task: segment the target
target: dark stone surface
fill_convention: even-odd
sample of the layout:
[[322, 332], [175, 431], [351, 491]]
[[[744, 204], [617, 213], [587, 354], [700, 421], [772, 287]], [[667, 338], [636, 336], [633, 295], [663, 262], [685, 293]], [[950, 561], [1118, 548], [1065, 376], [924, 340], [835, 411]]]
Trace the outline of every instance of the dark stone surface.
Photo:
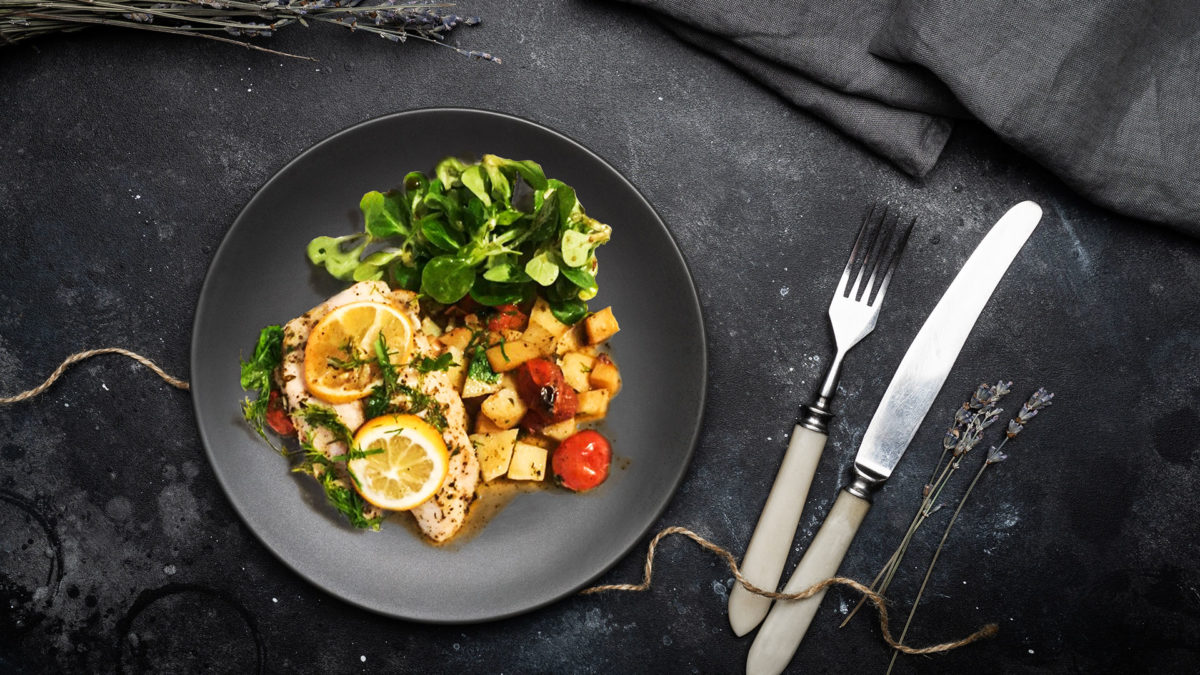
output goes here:
[[[447, 50], [325, 30], [285, 29], [269, 46], [316, 57], [316, 64], [169, 36], [87, 32], [3, 49], [0, 72], [0, 393], [7, 395], [41, 381], [69, 352], [123, 345], [186, 377], [193, 309], [211, 255], [240, 208], [266, 179], [304, 148], [351, 123], [396, 110], [453, 105], [496, 109], [544, 123], [584, 143], [626, 175], [658, 209], [689, 260], [706, 313], [712, 375], [704, 431], [685, 482], [658, 526], [683, 525], [739, 552], [746, 544], [785, 444], [796, 405], [810, 399], [832, 346], [823, 312], [864, 206], [883, 196], [903, 203], [922, 219], [876, 330], [847, 359], [832, 432], [796, 543], [794, 561], [831, 503], [879, 397], [912, 336], [983, 232], [1010, 204], [1031, 197], [1047, 215], [979, 320], [927, 421], [851, 547], [842, 573], [868, 580], [904, 530], [953, 408], [982, 380], [1013, 379], [1016, 400], [1041, 385], [1057, 393], [1056, 403], [1010, 446], [1011, 460], [986, 475], [959, 521], [910, 637], [917, 645], [953, 639], [993, 620], [1000, 636], [944, 656], [900, 659], [898, 672], [1197, 672], [1200, 659], [1200, 573], [1197, 569], [1200, 467], [1200, 245], [1157, 226], [1117, 217], [1083, 201], [979, 127], [963, 125], [926, 181], [914, 181], [727, 68], [678, 42], [637, 11], [604, 2], [470, 3], [486, 23], [454, 38], [504, 57], [502, 66], [459, 58]], [[483, 625], [439, 628], [391, 620], [357, 610], [305, 583], [269, 554], [234, 515], [203, 456], [188, 397], [122, 357], [103, 356], [75, 367], [42, 397], [0, 409], [0, 669], [39, 672], [123, 670], [281, 672], [420, 671], [724, 672], [741, 670], [750, 640], [733, 638], [724, 614], [731, 576], [717, 559], [682, 539], [663, 542], [652, 592], [569, 598], [526, 616]], [[795, 672], [882, 671], [888, 657], [872, 615], [835, 628], [854, 596], [834, 590], [793, 662]], [[940, 528], [927, 529], [894, 587], [897, 610], [905, 611]], [[638, 550], [601, 578], [602, 583], [635, 580], [643, 564]]]

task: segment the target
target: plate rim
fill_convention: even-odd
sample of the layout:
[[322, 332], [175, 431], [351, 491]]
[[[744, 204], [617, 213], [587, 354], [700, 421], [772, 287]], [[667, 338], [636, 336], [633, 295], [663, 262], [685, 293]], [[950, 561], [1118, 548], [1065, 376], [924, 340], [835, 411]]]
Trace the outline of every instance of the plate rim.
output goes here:
[[196, 338], [202, 317], [201, 308], [210, 303], [214, 286], [209, 283], [217, 262], [225, 252], [236, 230], [247, 227], [244, 218], [264, 193], [293, 167], [322, 148], [366, 127], [408, 117], [444, 113], [477, 115], [528, 125], [566, 142], [616, 176], [643, 204], [680, 260], [687, 283], [686, 299], [697, 316], [700, 360], [700, 385], [697, 415], [687, 441], [687, 451], [669, 490], [664, 491], [647, 524], [631, 542], [604, 561], [596, 574], [583, 579], [563, 592], [531, 604], [473, 619], [442, 619], [407, 615], [361, 603], [341, 595], [306, 573], [267, 541], [251, 524], [214, 457], [206, 429], [200, 422], [201, 415], [199, 397], [192, 392], [192, 410], [205, 455], [224, 496], [243, 525], [275, 559], [312, 586], [344, 603], [382, 616], [432, 625], [466, 625], [490, 622], [530, 613], [573, 595], [605, 574], [626, 557], [642, 542], [677, 494], [695, 455], [707, 410], [708, 388], [708, 344], [703, 308], [688, 259], [657, 210], [639, 189], [622, 173], [590, 148], [560, 131], [518, 115], [483, 108], [435, 106], [402, 110], [369, 118], [343, 128], [306, 147], [276, 170], [258, 187], [227, 228], [206, 269], [196, 303], [191, 328], [189, 367], [192, 373], [199, 372], [200, 347]]

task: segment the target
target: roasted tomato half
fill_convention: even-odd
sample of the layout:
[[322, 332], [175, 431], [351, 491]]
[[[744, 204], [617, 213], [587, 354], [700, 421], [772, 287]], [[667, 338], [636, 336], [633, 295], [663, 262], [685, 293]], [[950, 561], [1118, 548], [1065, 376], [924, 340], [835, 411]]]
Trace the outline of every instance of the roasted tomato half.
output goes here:
[[290, 418], [284, 408], [280, 392], [276, 389], [272, 389], [269, 396], [266, 414], [266, 420], [271, 429], [281, 436], [291, 436], [297, 432]]
[[583, 430], [564, 439], [554, 451], [552, 458], [552, 473], [559, 484], [568, 489], [578, 492], [586, 491], [596, 487], [605, 481], [608, 475], [612, 457], [610, 444], [604, 436], [593, 430]]
[[577, 397], [575, 391], [566, 382], [559, 366], [544, 358], [536, 358], [525, 362], [517, 370], [517, 385], [519, 393], [529, 409], [523, 424], [527, 429], [536, 430], [545, 425], [562, 421], [574, 417], [577, 407]]
[[508, 330], [524, 330], [528, 321], [528, 316], [515, 305], [511, 304], [500, 305], [495, 308], [496, 312], [487, 321], [487, 326], [488, 330], [498, 333], [502, 333]]

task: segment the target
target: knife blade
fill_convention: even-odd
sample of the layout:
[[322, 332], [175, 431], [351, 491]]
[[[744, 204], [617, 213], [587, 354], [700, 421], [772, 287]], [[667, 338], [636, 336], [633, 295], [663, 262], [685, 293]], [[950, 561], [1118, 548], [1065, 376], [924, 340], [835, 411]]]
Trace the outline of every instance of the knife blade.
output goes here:
[[[973, 326], [1005, 272], [1041, 219], [1042, 209], [1030, 200], [1014, 205], [990, 230], [962, 267], [913, 340], [883, 396], [861, 442], [854, 465], [852, 484], [844, 488], [782, 592], [793, 594], [835, 575], [870, 505], [870, 496], [892, 473], [939, 392]], [[788, 665], [808, 628], [824, 595], [823, 591], [803, 601], [776, 601], [758, 632], [747, 658], [747, 674], [780, 673]]]

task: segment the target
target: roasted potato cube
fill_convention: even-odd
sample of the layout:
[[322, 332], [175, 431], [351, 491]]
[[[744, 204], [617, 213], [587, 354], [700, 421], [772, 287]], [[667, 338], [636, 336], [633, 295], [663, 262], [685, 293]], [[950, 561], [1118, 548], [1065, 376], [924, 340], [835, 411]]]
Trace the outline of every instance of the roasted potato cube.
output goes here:
[[510, 429], [516, 426], [528, 408], [514, 389], [502, 388], [485, 399], [481, 405], [481, 413], [487, 416], [499, 427], [503, 429]]
[[474, 429], [475, 433], [480, 434], [500, 432], [505, 430], [500, 427], [485, 414], [476, 414]]
[[553, 314], [547, 302], [542, 298], [538, 298], [531, 310], [528, 325], [521, 339], [536, 346], [541, 356], [548, 356], [555, 353], [555, 346], [560, 337], [570, 331], [571, 327], [559, 321]]
[[603, 342], [619, 331], [619, 326], [613, 314], [610, 306], [587, 317], [584, 322], [589, 344], [597, 344]]
[[531, 322], [528, 328], [522, 333], [521, 340], [532, 345], [537, 349], [539, 356], [548, 356], [554, 353], [554, 348], [557, 338], [542, 326]]
[[581, 323], [576, 325], [559, 337], [555, 345], [555, 353], [559, 355], [564, 355], [569, 352], [578, 351], [585, 346], [585, 338], [583, 324]]
[[461, 392], [464, 386], [467, 368], [465, 358], [462, 350], [453, 346], [448, 346], [445, 351], [452, 355], [452, 365], [449, 366], [446, 371], [449, 382], [455, 391]]
[[577, 429], [577, 424], [574, 418], [570, 418], [560, 422], [546, 426], [541, 429], [541, 433], [550, 438], [557, 441], [561, 441], [575, 433]]
[[590, 421], [606, 417], [610, 397], [609, 390], [601, 388], [589, 390], [578, 394], [578, 404], [575, 418], [580, 421]]
[[589, 377], [596, 359], [586, 354], [578, 352], [571, 352], [563, 356], [561, 366], [564, 378], [569, 385], [578, 392], [583, 392], [590, 388], [589, 383]]
[[422, 318], [421, 327], [421, 331], [426, 335], [433, 338], [436, 338], [442, 335], [443, 331], [433, 320], [428, 317]]
[[457, 347], [460, 351], [465, 351], [472, 337], [472, 331], [465, 327], [457, 327], [442, 334], [438, 339], [443, 345]]
[[473, 398], [494, 393], [500, 390], [502, 386], [500, 380], [490, 383], [467, 376], [464, 381], [462, 389], [462, 398]]
[[529, 321], [530, 326], [535, 325], [541, 325], [545, 330], [557, 339], [572, 327], [559, 321], [554, 315], [547, 301], [543, 298], [539, 297], [531, 309]]
[[548, 452], [543, 448], [523, 442], [517, 442], [514, 448], [510, 465], [508, 471], [508, 478], [515, 480], [543, 480]]
[[595, 360], [588, 375], [590, 388], [607, 389], [611, 398], [616, 396], [621, 386], [621, 379], [618, 368], [607, 354], [600, 354]]
[[485, 482], [489, 482], [498, 477], [504, 475], [508, 472], [517, 436], [519, 430], [513, 429], [491, 433], [477, 433], [469, 437], [475, 448], [479, 462], [482, 477]]
[[508, 342], [503, 342], [486, 349], [486, 355], [493, 370], [499, 373], [513, 370], [526, 361], [541, 355], [536, 347], [522, 340]]

